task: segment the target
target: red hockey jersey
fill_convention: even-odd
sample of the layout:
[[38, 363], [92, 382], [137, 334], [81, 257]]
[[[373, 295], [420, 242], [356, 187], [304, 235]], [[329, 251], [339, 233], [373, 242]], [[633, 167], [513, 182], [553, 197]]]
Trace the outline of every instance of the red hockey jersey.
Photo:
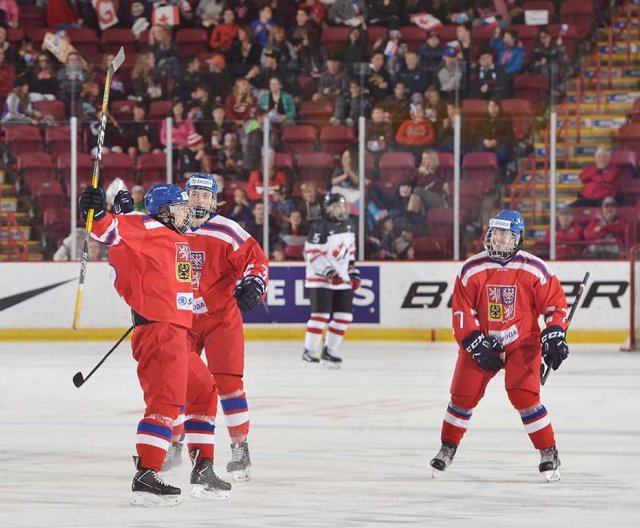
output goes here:
[[113, 215], [107, 212], [106, 216], [93, 224], [92, 236], [100, 242], [110, 247], [109, 260], [113, 282], [118, 293], [132, 309], [150, 321], [169, 322], [188, 328], [192, 326], [193, 289], [189, 244], [185, 237], [149, 216], [137, 213], [132, 213], [125, 215]]
[[525, 251], [519, 251], [512, 259], [503, 264], [490, 259], [486, 251], [473, 256], [464, 263], [456, 279], [452, 303], [453, 327], [456, 340], [459, 344], [474, 330], [479, 330], [486, 335], [495, 335], [507, 350], [533, 344], [539, 346], [540, 330], [538, 319], [541, 314], [547, 326], [556, 325], [566, 328], [568, 311], [564, 292], [559, 281], [543, 260]]
[[188, 231], [186, 235], [191, 247], [191, 259], [194, 276], [194, 313], [196, 319], [203, 314], [227, 310], [237, 307], [233, 295], [234, 288], [241, 279], [249, 275], [258, 275], [268, 283], [268, 261], [258, 243], [237, 223], [223, 216], [216, 214], [195, 230]]

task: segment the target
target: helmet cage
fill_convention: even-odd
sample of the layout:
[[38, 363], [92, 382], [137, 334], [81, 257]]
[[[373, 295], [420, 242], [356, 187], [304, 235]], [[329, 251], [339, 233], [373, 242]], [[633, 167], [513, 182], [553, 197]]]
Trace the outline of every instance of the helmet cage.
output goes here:
[[[506, 261], [512, 258], [522, 246], [522, 236], [518, 233], [514, 232], [510, 221], [499, 219], [491, 219], [489, 222], [489, 228], [486, 233], [484, 241], [484, 247], [491, 259], [498, 261]], [[510, 247], [499, 248], [495, 247], [497, 234], [506, 232], [509, 233], [511, 241]]]

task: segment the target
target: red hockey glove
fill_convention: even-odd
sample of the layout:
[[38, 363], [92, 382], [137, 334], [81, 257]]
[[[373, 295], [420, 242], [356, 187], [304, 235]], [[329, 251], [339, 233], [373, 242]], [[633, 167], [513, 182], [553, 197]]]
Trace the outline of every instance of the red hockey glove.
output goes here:
[[349, 268], [348, 274], [351, 280], [351, 285], [352, 291], [356, 291], [360, 288], [361, 284], [361, 280], [360, 273], [358, 269], [354, 267], [350, 267], [352, 268]]

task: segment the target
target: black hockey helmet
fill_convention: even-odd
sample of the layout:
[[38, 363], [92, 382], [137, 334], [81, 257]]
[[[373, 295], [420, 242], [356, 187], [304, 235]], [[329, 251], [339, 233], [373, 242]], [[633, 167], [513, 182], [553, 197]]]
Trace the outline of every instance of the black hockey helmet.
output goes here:
[[324, 198], [324, 211], [327, 218], [333, 221], [343, 221], [347, 219], [349, 215], [349, 210], [347, 201], [343, 194], [327, 192]]

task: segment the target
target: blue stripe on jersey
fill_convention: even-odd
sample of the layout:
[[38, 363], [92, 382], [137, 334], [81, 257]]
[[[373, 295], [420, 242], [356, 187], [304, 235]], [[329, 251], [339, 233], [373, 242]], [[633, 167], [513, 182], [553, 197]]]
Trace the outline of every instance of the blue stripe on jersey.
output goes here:
[[460, 275], [462, 277], [471, 269], [474, 267], [482, 264], [495, 262], [497, 262], [492, 259], [488, 257], [485, 257], [469, 262], [463, 266], [461, 270]]
[[184, 413], [185, 409], [185, 407], [186, 406], [183, 405], [179, 406], [179, 409], [180, 413]]
[[114, 228], [108, 235], [106, 239], [103, 243], [104, 245], [111, 246], [113, 243], [116, 236], [116, 229]]
[[220, 231], [232, 237], [239, 245], [243, 245], [244, 241], [237, 233], [230, 228], [226, 226], [218, 224], [205, 223], [201, 227], [201, 229], [209, 230], [214, 231]]
[[213, 433], [215, 429], [215, 425], [208, 422], [197, 420], [187, 420], [185, 423], [185, 433], [194, 432], [196, 431]]
[[237, 398], [233, 398], [221, 400], [221, 404], [222, 408], [225, 413], [230, 411], [239, 410], [247, 410], [247, 402], [246, 398], [238, 397]]
[[522, 422], [525, 424], [534, 421], [547, 413], [546, 409], [543, 405], [541, 407], [532, 413], [529, 414], [525, 416], [521, 416]]
[[167, 438], [169, 440], [171, 440], [172, 432], [171, 428], [167, 427], [142, 421], [139, 422], [137, 432], [140, 433], [149, 433]]
[[531, 265], [539, 269], [543, 274], [548, 281], [551, 277], [551, 276], [547, 268], [544, 264], [537, 260], [521, 255], [516, 255], [511, 261], [518, 262], [522, 262], [526, 264]]

